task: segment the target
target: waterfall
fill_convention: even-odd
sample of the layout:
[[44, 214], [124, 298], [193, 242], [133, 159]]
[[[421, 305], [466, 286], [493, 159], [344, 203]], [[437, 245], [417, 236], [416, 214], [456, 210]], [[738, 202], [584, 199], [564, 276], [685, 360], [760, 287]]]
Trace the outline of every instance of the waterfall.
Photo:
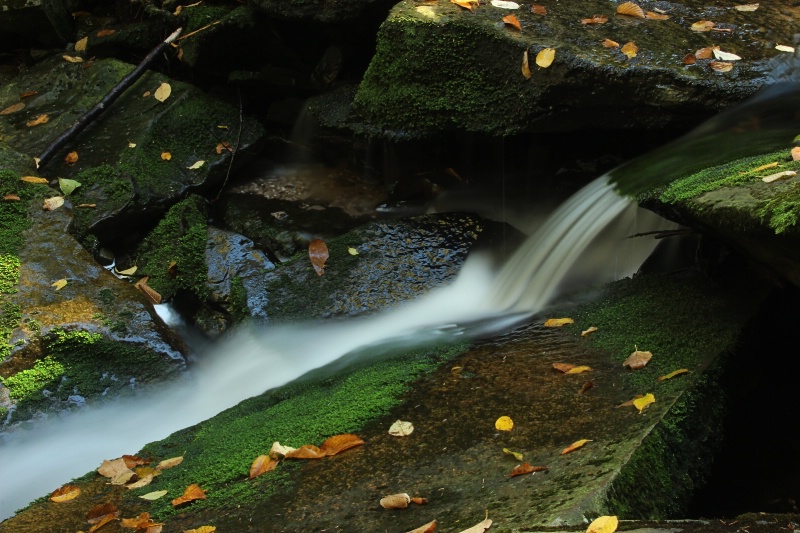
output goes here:
[[[618, 250], [630, 233], [653, 229], [635, 213], [633, 202], [616, 194], [603, 176], [574, 195], [540, 227], [498, 273], [492, 271], [490, 257], [470, 255], [456, 279], [449, 285], [435, 290], [419, 299], [372, 316], [329, 323], [299, 324], [261, 329], [243, 328], [205, 354], [191, 377], [128, 399], [121, 399], [71, 413], [28, 431], [11, 432], [0, 446], [0, 470], [4, 475], [0, 491], [0, 519], [10, 517], [16, 510], [73, 478], [98, 467], [102, 460], [135, 453], [144, 445], [208, 418], [244, 400], [295, 379], [312, 370], [331, 363], [360, 348], [386, 342], [418, 343], [422, 340], [449, 335], [476, 335], [504, 328], [536, 312], [547, 304], [565, 280], [575, 276], [585, 281], [586, 273], [570, 268], [592, 250], [591, 244], [605, 228], [614, 230], [593, 246], [602, 250]], [[605, 254], [603, 262], [617, 263]]]

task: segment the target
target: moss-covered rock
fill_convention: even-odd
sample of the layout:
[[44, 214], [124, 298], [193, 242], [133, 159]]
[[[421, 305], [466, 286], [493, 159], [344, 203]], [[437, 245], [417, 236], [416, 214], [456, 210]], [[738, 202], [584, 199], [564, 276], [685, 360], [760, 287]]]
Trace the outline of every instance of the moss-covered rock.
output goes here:
[[339, 22], [352, 20], [367, 10], [388, 10], [394, 2], [385, 0], [354, 0], [346, 2], [319, 2], [315, 0], [294, 0], [290, 1], [272, 0], [254, 0], [251, 4], [257, 9], [276, 18], [295, 20], [310, 20], [322, 22]]

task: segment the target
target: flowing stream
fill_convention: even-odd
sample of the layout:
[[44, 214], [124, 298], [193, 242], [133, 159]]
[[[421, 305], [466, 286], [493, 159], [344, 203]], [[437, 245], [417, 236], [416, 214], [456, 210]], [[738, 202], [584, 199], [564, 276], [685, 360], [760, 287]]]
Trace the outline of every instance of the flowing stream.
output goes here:
[[[0, 519], [8, 518], [19, 508], [74, 478], [98, 467], [102, 460], [135, 453], [145, 444], [206, 419], [250, 397], [293, 380], [310, 371], [329, 364], [362, 347], [388, 342], [416, 344], [426, 339], [451, 335], [481, 335], [502, 330], [542, 309], [566, 282], [597, 282], [629, 275], [650, 254], [653, 240], [633, 250], [629, 234], [663, 228], [664, 220], [637, 212], [636, 205], [616, 193], [603, 176], [574, 195], [550, 216], [499, 271], [493, 271], [488, 256], [471, 255], [454, 282], [421, 298], [373, 316], [332, 323], [307, 323], [259, 329], [243, 328], [210, 350], [188, 378], [130, 398], [82, 409], [29, 430], [10, 433], [0, 447], [0, 470], [4, 479], [0, 487]], [[600, 267], [611, 265], [611, 271]]]

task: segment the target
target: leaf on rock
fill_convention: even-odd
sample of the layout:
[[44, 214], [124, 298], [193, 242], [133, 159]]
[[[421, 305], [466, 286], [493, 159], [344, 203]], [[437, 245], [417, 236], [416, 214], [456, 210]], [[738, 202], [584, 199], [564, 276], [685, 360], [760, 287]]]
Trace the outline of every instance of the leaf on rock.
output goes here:
[[535, 466], [528, 464], [530, 463], [525, 462], [513, 468], [510, 474], [508, 474], [508, 477], [514, 477], [519, 475], [523, 475], [533, 473], [539, 471], [543, 471], [549, 468], [546, 466]]
[[81, 183], [75, 180], [62, 178], [59, 177], [58, 180], [60, 189], [65, 196], [69, 196], [75, 189], [81, 186]]
[[325, 264], [329, 256], [328, 248], [325, 242], [320, 239], [314, 239], [309, 243], [308, 250], [309, 258], [314, 269], [318, 276], [323, 276]]
[[201, 499], [206, 499], [205, 491], [197, 484], [190, 484], [185, 490], [183, 495], [179, 497], [172, 500], [172, 506], [176, 507], [189, 502]]
[[57, 197], [53, 197], [45, 199], [43, 203], [43, 209], [49, 211], [55, 210], [64, 205], [64, 197], [58, 196]]
[[296, 449], [289, 451], [285, 454], [285, 458], [302, 459], [319, 459], [323, 458], [327, 455], [316, 446], [312, 445], [304, 445]]
[[190, 530], [186, 530], [182, 533], [214, 533], [216, 530], [216, 526], [206, 525], [205, 525], [198, 528], [195, 528]]
[[712, 58], [714, 54], [714, 50], [719, 50], [719, 47], [715, 46], [713, 47], [705, 47], [700, 49], [695, 52], [695, 57], [699, 60], [704, 59], [708, 59]]
[[518, 9], [521, 5], [513, 1], [499, 0], [491, 0], [491, 4], [495, 7], [506, 9]]
[[65, 279], [60, 279], [50, 285], [54, 287], [55, 287], [56, 290], [60, 290], [66, 286], [67, 284], [67, 280]]
[[797, 146], [791, 149], [791, 156], [793, 161], [796, 161], [800, 159], [800, 146]]
[[505, 15], [502, 19], [505, 25], [513, 27], [520, 31], [522, 30], [520, 22], [515, 15]]
[[514, 425], [513, 421], [510, 417], [506, 416], [501, 416], [496, 420], [495, 425], [496, 429], [502, 431], [511, 431]]
[[64, 161], [67, 164], [71, 165], [77, 162], [79, 158], [78, 153], [75, 151], [71, 151], [65, 156]]
[[608, 48], [617, 48], [621, 45], [617, 42], [607, 38], [603, 40], [601, 44], [605, 47]]
[[228, 151], [228, 152], [233, 154], [234, 150], [232, 146], [229, 142], [225, 141], [218, 143], [215, 148], [215, 152], [218, 154], [222, 154], [223, 151]]
[[406, 493], [402, 493], [398, 494], [394, 494], [384, 497], [380, 499], [380, 504], [382, 508], [389, 509], [402, 509], [406, 508], [411, 501], [411, 497]]
[[413, 433], [414, 427], [412, 423], [407, 421], [397, 420], [389, 427], [388, 433], [391, 435], [400, 437], [407, 436]]
[[715, 22], [705, 20], [701, 20], [694, 23], [690, 26], [690, 30], [698, 32], [706, 32], [711, 30], [715, 26]]
[[775, 46], [775, 49], [779, 51], [791, 53], [794, 53], [795, 49], [794, 47], [786, 45], [779, 44]]
[[640, 394], [636, 394], [633, 399], [627, 401], [620, 404], [615, 407], [617, 408], [624, 407], [633, 406], [634, 401], [638, 399], [643, 397], [644, 396]]
[[616, 516], [601, 516], [590, 523], [585, 533], [614, 533], [618, 526], [618, 520]]
[[286, 454], [296, 450], [296, 448], [281, 445], [277, 440], [273, 444], [269, 453], [270, 456], [274, 458], [278, 456], [285, 456]]
[[772, 174], [768, 176], [762, 177], [762, 181], [766, 183], [770, 183], [781, 180], [798, 175], [796, 171], [784, 171], [778, 173]]
[[653, 12], [652, 11], [648, 11], [645, 15], [648, 20], [666, 20], [670, 18], [670, 16], [666, 14]]
[[158, 526], [164, 524], [157, 523], [152, 520], [148, 512], [142, 512], [138, 517], [132, 518], [123, 518], [120, 522], [120, 527], [141, 530], [151, 527]]
[[530, 6], [530, 12], [535, 14], [544, 16], [547, 15], [547, 10], [545, 6], [534, 4]]
[[6, 115], [11, 114], [20, 110], [24, 108], [27, 105], [23, 102], [18, 102], [16, 103], [11, 105], [1, 111], [0, 110], [0, 115]]
[[685, 65], [690, 65], [695, 64], [697, 59], [695, 55], [696, 54], [688, 53], [683, 57], [682, 63]]
[[593, 17], [580, 19], [580, 22], [585, 25], [597, 25], [604, 24], [608, 21], [608, 17], [604, 15], [596, 14], [592, 16]]
[[[108, 514], [99, 518], [98, 521], [93, 524], [89, 529], [89, 533], [93, 533], [101, 528], [110, 522], [117, 519], [116, 515]], [[120, 513], [117, 511], [117, 515]]]
[[538, 66], [542, 68], [547, 68], [553, 63], [555, 54], [555, 49], [551, 48], [545, 48], [538, 52], [535, 61]]
[[561, 327], [565, 325], [574, 323], [574, 319], [570, 318], [550, 318], [545, 321], [544, 327], [551, 327], [549, 328], [557, 327]]
[[348, 247], [348, 252], [349, 254], [354, 256], [359, 254], [358, 250], [354, 247]]
[[152, 492], [139, 496], [139, 498], [140, 498], [151, 501], [158, 499], [162, 497], [167, 494], [168, 490], [161, 490]]
[[152, 482], [156, 475], [155, 473], [150, 473], [143, 476], [139, 476], [140, 478], [139, 480], [131, 484], [126, 485], [126, 489], [137, 489], [148, 485]]
[[75, 498], [79, 495], [81, 491], [80, 487], [73, 485], [65, 485], [52, 492], [50, 496], [50, 500], [57, 503], [62, 503], [71, 500]]
[[426, 498], [420, 497], [411, 497], [411, 503], [413, 503], [417, 505], [425, 505], [429, 502]]
[[491, 519], [486, 518], [486, 519], [479, 523], [467, 529], [460, 532], [461, 533], [483, 533], [489, 529], [493, 523]]
[[522, 453], [513, 451], [507, 448], [503, 448], [503, 451], [505, 454], [513, 456], [517, 461], [522, 461], [523, 459], [523, 455]]
[[205, 161], [203, 160], [198, 160], [190, 166], [186, 168], [192, 170], [193, 170], [201, 168], [205, 163]]
[[14, 194], [7, 194], [3, 196], [4, 201], [21, 201], [21, 199], [18, 195]]
[[169, 83], [164, 82], [158, 87], [154, 93], [154, 98], [159, 101], [163, 102], [168, 99], [171, 94], [171, 87]]
[[22, 181], [29, 183], [40, 184], [49, 184], [49, 179], [33, 176], [25, 176], [19, 179]]
[[475, 5], [474, 0], [451, 0], [451, 2], [461, 7], [469, 10], [474, 12], [474, 9]]
[[74, 48], [76, 52], [82, 52], [86, 51], [88, 44], [88, 36], [85, 36], [76, 42]]
[[113, 34], [117, 31], [113, 29], [100, 29], [96, 34], [97, 37], [103, 37], [108, 36]]
[[685, 374], [691, 372], [687, 369], [683, 368], [684, 369], [679, 369], [657, 378], [657, 381], [662, 381], [670, 379], [679, 375]]
[[576, 450], [582, 447], [589, 442], [593, 441], [589, 439], [582, 439], [573, 443], [569, 446], [564, 449], [560, 452], [561, 456]]
[[735, 10], [743, 12], [751, 12], [755, 11], [759, 8], [760, 4], [758, 3], [754, 3], [752, 4], [743, 4], [735, 5], [734, 8]]
[[597, 331], [598, 331], [598, 327], [592, 326], [587, 329], [582, 331], [581, 334], [582, 337], [585, 337]]
[[250, 467], [249, 474], [249, 479], [253, 479], [263, 474], [274, 470], [277, 465], [277, 461], [271, 458], [267, 455], [259, 455], [253, 462]]
[[646, 393], [643, 397], [633, 400], [633, 405], [641, 412], [648, 406], [656, 401], [654, 395], [651, 393]]
[[83, 62], [83, 58], [76, 56], [65, 55], [67, 54], [63, 55], [62, 54], [63, 59], [71, 63], [79, 63]]
[[436, 530], [437, 522], [434, 518], [434, 520], [414, 529], [405, 533], [432, 533]]
[[159, 470], [165, 470], [180, 465], [184, 459], [184, 456], [178, 456], [163, 460], [155, 467]]
[[106, 515], [118, 516], [120, 512], [114, 504], [108, 503], [103, 504], [98, 504], [87, 512], [85, 516], [87, 520], [90, 524], [94, 524], [100, 521]]
[[147, 298], [152, 304], [161, 304], [162, 298], [160, 294], [149, 286], [146, 282], [149, 280], [149, 276], [145, 276], [137, 281], [134, 285], [134, 287], [141, 291]]
[[578, 394], [583, 394], [589, 390], [590, 389], [594, 387], [594, 385], [593, 381], [588, 381], [583, 384], [583, 385], [579, 391]]
[[635, 58], [638, 52], [638, 48], [636, 44], [632, 41], [623, 45], [619, 50], [630, 59]]
[[167, 161], [171, 160], [172, 157], [170, 152], [168, 151], [163, 151], [160, 156], [162, 160]]
[[647, 365], [653, 355], [650, 351], [640, 351], [637, 349], [629, 355], [623, 363], [623, 366], [628, 366], [632, 369], [640, 369]]
[[622, 15], [627, 16], [644, 19], [647, 18], [643, 10], [639, 5], [632, 2], [626, 2], [617, 6], [616, 12], [618, 15]]
[[568, 374], [577, 374], [592, 371], [591, 367], [583, 365], [579, 366], [576, 366], [572, 368], [571, 368], [564, 373]]
[[724, 61], [734, 61], [741, 60], [741, 57], [735, 54], [723, 51], [716, 48], [713, 49], [713, 54], [716, 59]]
[[49, 122], [49, 116], [46, 114], [41, 114], [31, 120], [26, 122], [26, 126], [31, 127], [32, 127]]
[[747, 172], [759, 172], [763, 170], [779, 167], [779, 162], [775, 161], [767, 164], [762, 165], [753, 169]]
[[565, 363], [553, 363], [552, 366], [555, 369], [563, 373], [565, 373], [576, 366], [576, 365]]
[[531, 78], [532, 75], [530, 70], [528, 54], [528, 50], [523, 51], [523, 57], [521, 67], [521, 71], [523, 76], [527, 79]]
[[357, 446], [364, 445], [365, 443], [361, 438], [353, 434], [341, 434], [330, 437], [323, 442], [319, 448], [322, 453], [328, 456], [336, 455], [344, 451]]
[[[116, 267], [115, 266], [115, 270], [118, 274], [126, 276], [131, 276], [137, 271], [138, 267], [134, 266], [127, 269], [121, 271], [116, 269]], [[142, 464], [148, 464], [146, 463], [139, 463]]]

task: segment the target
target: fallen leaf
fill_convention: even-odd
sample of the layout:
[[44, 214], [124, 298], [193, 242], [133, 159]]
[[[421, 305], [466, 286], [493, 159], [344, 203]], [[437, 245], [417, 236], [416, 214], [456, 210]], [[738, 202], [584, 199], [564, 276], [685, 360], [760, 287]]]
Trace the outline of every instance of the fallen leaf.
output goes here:
[[309, 257], [312, 265], [316, 273], [321, 277], [324, 273], [324, 267], [329, 255], [328, 249], [326, 243], [320, 239], [315, 239], [310, 242], [308, 248]]
[[184, 530], [184, 532], [182, 533], [214, 533], [216, 530], [216, 526], [206, 525], [196, 528], [189, 530]]
[[353, 434], [340, 434], [328, 438], [320, 445], [319, 450], [323, 453], [328, 456], [336, 455], [344, 451], [357, 446], [364, 445], [365, 443], [361, 438]]
[[715, 59], [726, 61], [732, 61], [741, 60], [741, 57], [735, 54], [727, 52], [722, 51], [716, 48], [712, 51]]
[[776, 173], [762, 178], [762, 181], [766, 183], [770, 183], [798, 175], [796, 171], [784, 171], [782, 172]]
[[701, 20], [694, 23], [690, 26], [690, 30], [698, 32], [706, 32], [711, 30], [715, 26], [715, 22], [705, 20]]
[[139, 476], [140, 478], [139, 480], [131, 484], [125, 485], [127, 489], [137, 489], [149, 485], [154, 479], [156, 474], [151, 473], [143, 476]]
[[0, 111], [0, 115], [6, 115], [11, 114], [20, 110], [24, 108], [27, 105], [23, 102], [18, 102], [11, 105]]
[[108, 36], [114, 34], [116, 30], [112, 29], [101, 29], [103, 30], [99, 30], [96, 34], [97, 37], [103, 37]]
[[519, 475], [523, 475], [540, 471], [546, 470], [549, 468], [545, 466], [535, 466], [528, 464], [530, 463], [525, 462], [513, 468], [510, 474], [508, 474], [508, 477], [514, 477]]
[[575, 366], [566, 371], [565, 374], [577, 374], [592, 371], [591, 367], [583, 365], [579, 366]]
[[635, 43], [632, 41], [627, 43], [620, 48], [620, 51], [630, 59], [636, 57], [638, 50], [638, 48]]
[[133, 275], [136, 271], [138, 267], [134, 266], [127, 269], [120, 271], [115, 269], [118, 274], [123, 275], [129, 276]]
[[288, 453], [297, 449], [295, 448], [281, 445], [280, 443], [276, 441], [273, 444], [269, 453], [270, 457], [284, 456]]
[[648, 351], [640, 351], [637, 349], [630, 354], [622, 364], [624, 366], [628, 366], [632, 369], [640, 369], [647, 365], [647, 364], [654, 354]]
[[753, 169], [747, 172], [753, 173], [758, 172], [765, 170], [778, 167], [779, 166], [779, 162], [775, 161], [767, 164], [762, 165]]
[[633, 402], [633, 404], [640, 412], [651, 404], [656, 401], [654, 395], [651, 393], [646, 393], [643, 397], [635, 399]]
[[570, 318], [553, 318], [545, 320], [544, 327], [561, 327], [565, 325], [574, 323], [574, 319]]
[[148, 493], [144, 495], [139, 496], [139, 499], [140, 498], [151, 501], [158, 499], [162, 497], [167, 494], [168, 490], [159, 490], [161, 491], [156, 491]]
[[585, 533], [614, 533], [618, 526], [618, 520], [616, 516], [601, 516], [590, 523]]
[[161, 304], [162, 298], [160, 294], [149, 286], [146, 282], [149, 280], [149, 276], [145, 276], [137, 281], [134, 285], [134, 287], [141, 291], [147, 298], [152, 304]]
[[14, 194], [7, 194], [3, 196], [4, 201], [21, 201], [21, 199], [18, 195]]
[[417, 505], [426, 505], [429, 501], [425, 498], [421, 497], [411, 497], [411, 502]]
[[162, 160], [167, 161], [171, 160], [172, 157], [170, 152], [168, 151], [163, 151], [160, 156]]
[[500, 0], [491, 0], [491, 4], [496, 7], [506, 9], [517, 9], [521, 6], [517, 3], [512, 1]]
[[565, 373], [576, 366], [576, 365], [565, 363], [553, 363], [552, 366], [555, 369], [563, 373]]
[[215, 148], [215, 152], [220, 155], [223, 151], [227, 151], [231, 153], [234, 151], [232, 146], [229, 142], [225, 141], [218, 143]]
[[713, 57], [714, 50], [718, 50], [720, 48], [716, 46], [712, 47], [705, 47], [700, 49], [695, 52], [696, 59], [709, 59]]
[[50, 181], [45, 178], [38, 177], [32, 176], [25, 176], [21, 178], [21, 181], [38, 184], [48, 184], [49, 182]]
[[640, 394], [636, 394], [633, 399], [629, 400], [618, 405], [615, 407], [618, 408], [632, 406], [634, 401], [643, 397], [644, 396]]
[[43, 203], [43, 209], [49, 211], [55, 210], [64, 205], [64, 197], [58, 196], [57, 197], [53, 197], [45, 199]]
[[171, 87], [169, 83], [164, 82], [158, 87], [154, 93], [154, 98], [159, 101], [163, 102], [168, 99], [171, 93]]
[[579, 391], [578, 394], [583, 394], [594, 386], [594, 385], [593, 381], [588, 381], [583, 384], [583, 385]]
[[687, 369], [679, 369], [664, 375], [663, 375], [657, 378], [657, 381], [662, 381], [670, 379], [679, 375], [685, 374], [691, 372]]
[[545, 48], [538, 52], [535, 61], [538, 66], [542, 68], [547, 68], [553, 63], [555, 54], [555, 49], [551, 48]]
[[695, 64], [697, 59], [695, 55], [696, 54], [688, 53], [683, 57], [682, 63], [685, 65], [690, 65]]
[[451, 2], [463, 8], [467, 9], [471, 11], [474, 11], [474, 0], [451, 0]]
[[39, 92], [35, 90], [30, 90], [32, 91], [27, 91], [20, 94], [19, 96], [20, 100], [39, 94]]
[[461, 533], [482, 533], [489, 529], [493, 523], [492, 520], [487, 518], [481, 522], [467, 529], [460, 532]]
[[65, 156], [64, 161], [67, 164], [71, 165], [77, 162], [79, 158], [78, 153], [75, 151], [71, 151]]
[[205, 163], [205, 161], [203, 160], [199, 160], [195, 162], [195, 163], [188, 167], [186, 168], [193, 170], [201, 168]]
[[123, 485], [129, 481], [136, 473], [128, 467], [123, 458], [119, 458], [112, 461], [104, 460], [101, 466], [96, 470], [99, 474], [110, 479], [110, 483], [114, 485]]
[[414, 431], [414, 427], [412, 423], [407, 421], [396, 420], [390, 427], [388, 431], [390, 435], [401, 437], [410, 435]]
[[[93, 533], [101, 528], [108, 523], [112, 521], [117, 519], [117, 516], [111, 514], [107, 514], [99, 518], [100, 519], [89, 528], [89, 533]], [[120, 513], [117, 511], [117, 515]]]
[[670, 18], [670, 16], [665, 14], [649, 11], [645, 13], [646, 18], [650, 20], [666, 20]]
[[72, 485], [65, 485], [52, 492], [50, 496], [50, 500], [57, 503], [62, 503], [71, 500], [75, 498], [80, 494], [81, 490], [78, 486]]
[[434, 520], [423, 525], [405, 533], [432, 533], [436, 530], [437, 522], [434, 518]]
[[619, 15], [631, 16], [632, 17], [644, 19], [647, 18], [642, 8], [638, 5], [632, 2], [626, 2], [617, 6], [616, 13]]
[[798, 146], [791, 149], [791, 156], [793, 161], [796, 161], [800, 159], [800, 146]]
[[780, 44], [775, 46], [775, 49], [781, 51], [790, 53], [794, 53], [795, 49], [796, 48], [786, 45], [784, 45]]
[[59, 177], [58, 180], [60, 189], [65, 196], [69, 196], [75, 189], [81, 186], [81, 183], [75, 180], [62, 178]]
[[87, 512], [86, 517], [87, 521], [91, 524], [96, 524], [104, 517], [110, 515], [114, 517], [118, 516], [120, 512], [114, 504], [108, 503], [103, 504], [98, 504]]
[[357, 249], [353, 247], [348, 247], [348, 253], [351, 255], [356, 256], [354, 255], [359, 255], [359, 253]]
[[603, 40], [601, 44], [605, 47], [608, 48], [617, 48], [621, 45], [617, 42], [607, 38]]
[[712, 70], [719, 72], [728, 72], [733, 69], [734, 64], [729, 62], [713, 61], [708, 64]]
[[274, 470], [277, 465], [277, 461], [271, 458], [267, 455], [260, 455], [252, 463], [249, 470], [249, 479], [252, 479], [270, 471]]
[[511, 431], [514, 425], [513, 421], [510, 417], [506, 416], [501, 416], [496, 420], [495, 425], [496, 429], [502, 431]]
[[151, 92], [148, 90], [149, 91], [145, 91], [141, 96], [145, 98], [151, 96]]
[[511, 26], [515, 28], [519, 31], [523, 30], [519, 21], [516, 16], [512, 15], [507, 15], [502, 18], [502, 20], [506, 25]]
[[585, 337], [597, 331], [598, 331], [598, 327], [592, 326], [587, 329], [582, 331], [581, 334], [582, 337]]
[[79, 63], [83, 62], [83, 58], [76, 56], [65, 55], [67, 54], [63, 55], [62, 54], [63, 60], [64, 59], [69, 62], [74, 63]]
[[190, 484], [185, 490], [183, 495], [179, 497], [172, 500], [172, 506], [176, 507], [183, 504], [200, 499], [206, 499], [205, 491], [197, 484]]
[[756, 11], [759, 7], [760, 3], [756, 3], [752, 4], [743, 4], [735, 5], [734, 8], [735, 10], [743, 12], [751, 12]]
[[398, 494], [394, 494], [384, 497], [380, 499], [380, 504], [382, 508], [389, 509], [402, 509], [407, 507], [411, 500], [410, 496], [406, 493], [402, 493]]
[[67, 280], [62, 278], [51, 284], [51, 286], [55, 287], [56, 290], [60, 290], [66, 286], [67, 284]]
[[521, 67], [521, 71], [523, 76], [527, 79], [531, 78], [531, 72], [529, 64], [528, 53], [527, 49], [523, 53], [523, 57]]
[[545, 6], [534, 4], [530, 6], [530, 11], [535, 14], [544, 16], [547, 15], [547, 10]]
[[30, 121], [26, 122], [26, 126], [31, 127], [32, 127], [49, 122], [49, 116], [46, 114], [41, 114], [36, 117]]
[[579, 21], [585, 25], [595, 25], [604, 24], [608, 21], [608, 17], [604, 15], [600, 15], [596, 14], [589, 18], [584, 18]]
[[296, 449], [289, 451], [285, 454], [285, 458], [304, 459], [321, 459], [327, 455], [316, 446], [312, 445], [303, 445]]
[[559, 454], [564, 455], [578, 449], [582, 447], [592, 440], [586, 439], [582, 439], [573, 443], [569, 446], [564, 449]]
[[76, 42], [74, 47], [75, 51], [79, 52], [83, 52], [86, 51], [88, 44], [88, 36], [85, 36]]
[[154, 522], [151, 518], [149, 512], [142, 512], [138, 517], [132, 518], [123, 518], [120, 522], [120, 527], [134, 529], [146, 529], [153, 526], [164, 525]]
[[521, 461], [523, 460], [523, 455], [522, 453], [513, 451], [507, 448], [503, 448], [503, 451], [505, 454], [513, 456], [516, 460]]

